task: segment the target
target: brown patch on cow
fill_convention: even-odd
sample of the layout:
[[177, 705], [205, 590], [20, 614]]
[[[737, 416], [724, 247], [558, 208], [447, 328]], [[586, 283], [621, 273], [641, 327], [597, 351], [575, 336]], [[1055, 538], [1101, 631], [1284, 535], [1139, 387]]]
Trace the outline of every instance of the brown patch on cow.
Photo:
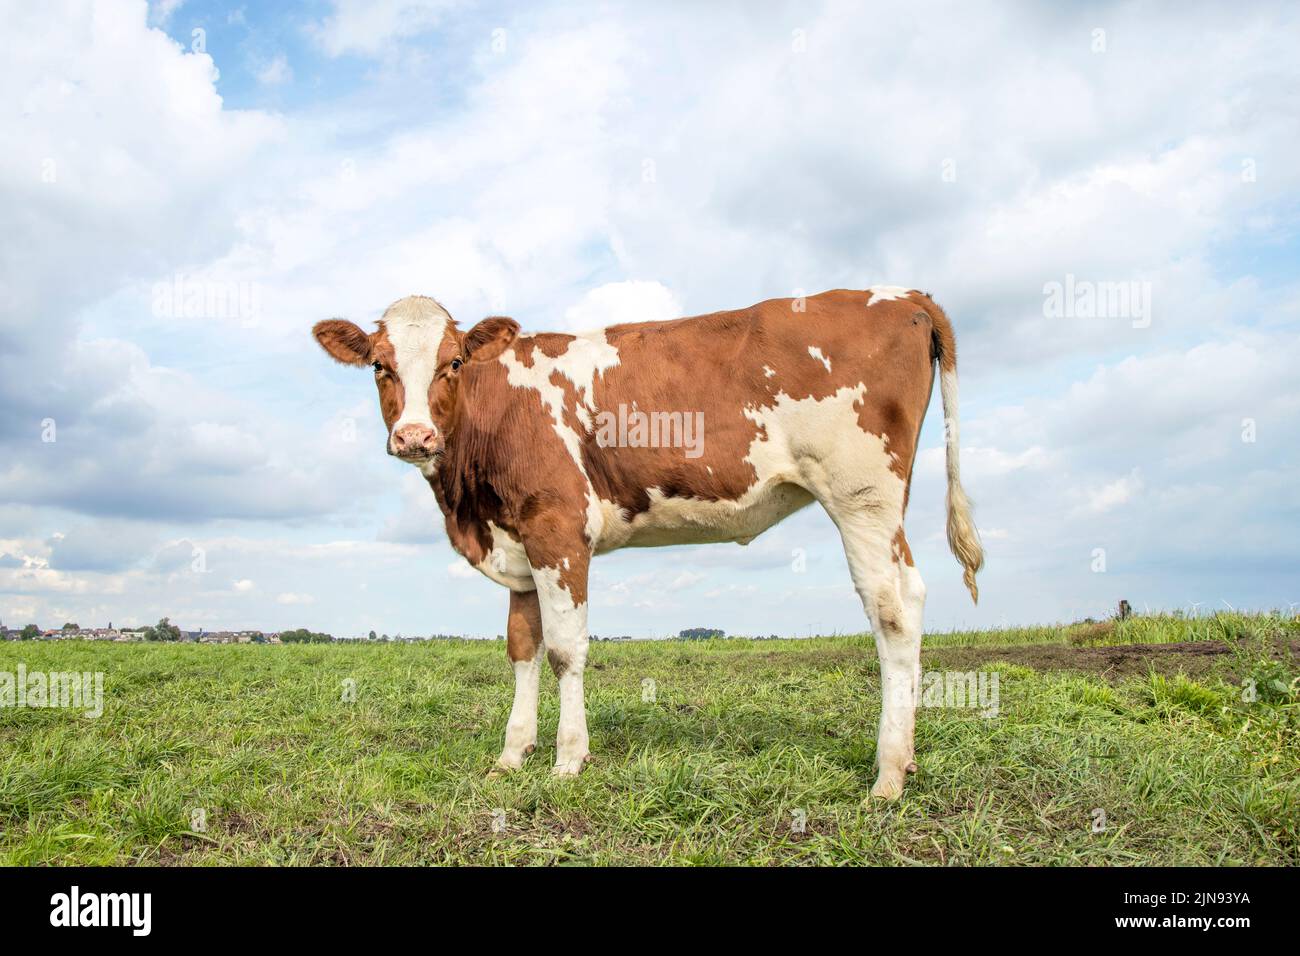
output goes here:
[[507, 655], [511, 662], [529, 661], [534, 660], [543, 641], [543, 635], [539, 601], [537, 592], [519, 592], [511, 591], [507, 627]]
[[557, 358], [565, 354], [569, 346], [576, 337], [572, 335], [561, 333], [539, 333], [531, 337], [537, 349], [544, 355], [550, 358]]
[[558, 654], [553, 648], [547, 648], [547, 659], [557, 679], [563, 676], [569, 668], [570, 662], [568, 658]]
[[526, 509], [520, 520], [520, 532], [529, 563], [535, 569], [553, 570], [557, 573], [560, 586], [567, 591], [575, 607], [586, 603], [588, 595], [588, 572], [591, 550], [586, 538], [585, 513], [570, 505], [540, 500], [535, 507]]
[[896, 592], [892, 589], [883, 589], [875, 595], [875, 607], [877, 623], [882, 633], [886, 636], [894, 636], [901, 635], [904, 630], [904, 614]]
[[514, 353], [516, 358], [523, 367], [530, 369], [534, 366], [535, 362], [534, 353], [537, 346], [536, 341], [531, 337], [516, 340], [516, 345], [514, 349]]
[[892, 549], [893, 559], [896, 564], [901, 562], [910, 567], [914, 567], [913, 557], [903, 529], [900, 525], [892, 540]]

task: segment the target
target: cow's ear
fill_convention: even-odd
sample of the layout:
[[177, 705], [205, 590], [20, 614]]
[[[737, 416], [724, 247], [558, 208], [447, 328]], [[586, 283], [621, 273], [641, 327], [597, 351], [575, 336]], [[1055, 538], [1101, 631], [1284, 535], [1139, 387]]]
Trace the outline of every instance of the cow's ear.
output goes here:
[[467, 331], [462, 340], [462, 354], [467, 361], [487, 361], [497, 357], [509, 347], [518, 334], [520, 327], [516, 321], [507, 317], [493, 316], [484, 319]]
[[325, 351], [336, 360], [344, 364], [361, 366], [371, 363], [372, 347], [370, 337], [360, 328], [350, 321], [341, 319], [332, 319], [319, 322], [313, 327], [313, 336]]

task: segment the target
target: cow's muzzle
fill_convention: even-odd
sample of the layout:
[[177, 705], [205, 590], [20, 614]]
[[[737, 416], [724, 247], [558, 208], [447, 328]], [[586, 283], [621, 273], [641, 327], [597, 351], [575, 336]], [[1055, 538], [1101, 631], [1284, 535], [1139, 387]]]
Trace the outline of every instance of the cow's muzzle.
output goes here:
[[436, 428], [418, 424], [407, 424], [393, 431], [389, 438], [388, 447], [389, 454], [407, 461], [420, 462], [429, 460], [441, 452], [442, 444]]

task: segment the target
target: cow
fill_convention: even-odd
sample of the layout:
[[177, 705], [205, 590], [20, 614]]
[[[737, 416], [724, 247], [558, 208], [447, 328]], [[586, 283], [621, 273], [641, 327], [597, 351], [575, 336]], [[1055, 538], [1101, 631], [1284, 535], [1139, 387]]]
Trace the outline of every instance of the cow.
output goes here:
[[903, 528], [919, 434], [938, 372], [945, 421], [947, 538], [974, 601], [984, 555], [959, 475], [956, 349], [952, 323], [927, 292], [878, 285], [864, 291], [840, 290], [674, 320], [615, 325], [587, 334], [523, 333], [515, 319], [491, 315], [464, 332], [435, 299], [413, 295], [390, 305], [372, 332], [342, 318], [318, 322], [312, 335], [340, 363], [373, 368], [390, 454], [418, 468], [438, 501], [451, 545], [470, 565], [510, 591], [506, 646], [516, 683], [498, 770], [516, 770], [536, 747], [540, 667], [544, 654], [558, 679], [560, 711], [554, 774], [576, 775], [590, 758], [582, 679], [588, 655], [588, 578], [592, 557], [621, 548], [716, 542], [746, 543], [814, 500], [829, 514], [840, 534], [853, 584], [870, 621], [880, 662], [882, 694], [873, 795], [895, 799], [915, 766], [913, 742], [925, 589]]

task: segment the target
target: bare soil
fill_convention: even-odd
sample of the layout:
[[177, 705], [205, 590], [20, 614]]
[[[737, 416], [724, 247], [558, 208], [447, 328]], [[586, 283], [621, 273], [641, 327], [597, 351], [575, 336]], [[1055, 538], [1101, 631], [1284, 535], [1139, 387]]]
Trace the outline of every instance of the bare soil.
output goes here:
[[[1233, 648], [1216, 640], [1178, 643], [1081, 647], [1058, 645], [1029, 645], [1021, 646], [941, 648], [922, 652], [922, 666], [967, 670], [987, 662], [1002, 661], [1039, 670], [1060, 670], [1091, 674], [1113, 681], [1154, 671], [1166, 675], [1182, 672], [1193, 679], [1231, 664]], [[1300, 639], [1276, 642], [1276, 655], [1300, 659]]]

